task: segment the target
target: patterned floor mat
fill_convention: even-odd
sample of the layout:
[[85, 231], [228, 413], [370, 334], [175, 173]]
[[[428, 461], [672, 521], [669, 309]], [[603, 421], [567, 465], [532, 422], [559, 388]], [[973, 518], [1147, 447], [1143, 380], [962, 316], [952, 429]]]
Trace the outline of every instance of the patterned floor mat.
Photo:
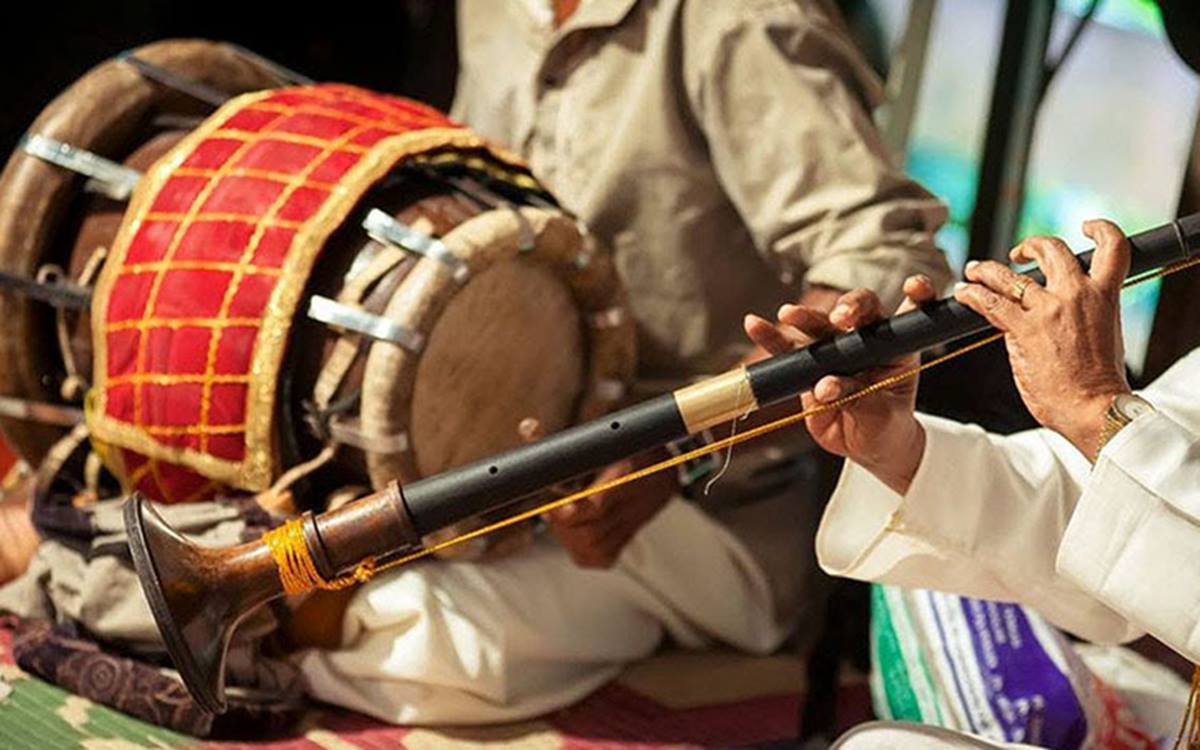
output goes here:
[[[654, 750], [661, 748], [718, 748], [778, 742], [795, 736], [804, 674], [799, 660], [785, 656], [758, 658], [723, 652], [692, 653], [668, 652], [630, 669], [620, 679], [580, 703], [536, 721], [467, 729], [437, 729], [394, 727], [360, 715], [325, 707], [315, 707], [288, 737], [252, 742], [204, 742], [166, 731], [74, 695], [25, 673], [11, 663], [6, 643], [0, 644], [0, 748], [7, 750], [135, 750], [171, 748], [194, 750], [438, 750], [442, 748], [493, 748], [507, 750], [599, 750], [603, 748]], [[844, 680], [839, 693], [839, 717], [846, 726], [870, 718], [868, 691], [864, 680], [851, 676]]]

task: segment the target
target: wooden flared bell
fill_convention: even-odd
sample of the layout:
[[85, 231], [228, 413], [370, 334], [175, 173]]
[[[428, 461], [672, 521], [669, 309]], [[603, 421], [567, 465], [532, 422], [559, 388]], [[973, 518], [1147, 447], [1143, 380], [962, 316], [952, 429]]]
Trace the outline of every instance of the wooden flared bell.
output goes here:
[[257, 607], [282, 593], [278, 574], [268, 549], [259, 542], [226, 548], [214, 548], [196, 544], [169, 527], [150, 502], [136, 493], [125, 503], [124, 514], [132, 557], [141, 585], [167, 649], [187, 688], [200, 706], [213, 713], [223, 712], [226, 706], [224, 685], [225, 655], [236, 626]]

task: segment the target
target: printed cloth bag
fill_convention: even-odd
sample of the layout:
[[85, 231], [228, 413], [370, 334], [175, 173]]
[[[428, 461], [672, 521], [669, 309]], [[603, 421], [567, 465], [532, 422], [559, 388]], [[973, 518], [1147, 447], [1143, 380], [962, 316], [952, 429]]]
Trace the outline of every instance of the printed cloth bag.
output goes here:
[[1118, 695], [1083, 664], [1064, 635], [1032, 611], [1021, 606], [932, 591], [875, 585], [872, 592], [871, 615], [872, 695], [876, 713], [882, 719], [916, 722], [966, 732], [992, 741], [1025, 743], [1055, 750], [1151, 750], [1158, 747]]

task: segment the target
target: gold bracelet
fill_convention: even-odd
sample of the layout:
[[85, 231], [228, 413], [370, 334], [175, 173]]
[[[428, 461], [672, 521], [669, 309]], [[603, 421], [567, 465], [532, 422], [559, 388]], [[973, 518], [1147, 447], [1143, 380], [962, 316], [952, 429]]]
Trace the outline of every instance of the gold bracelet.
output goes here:
[[1125, 427], [1138, 417], [1155, 410], [1152, 404], [1139, 396], [1132, 394], [1119, 394], [1113, 398], [1105, 414], [1103, 425], [1092, 460], [1093, 464], [1097, 462], [1104, 447]]

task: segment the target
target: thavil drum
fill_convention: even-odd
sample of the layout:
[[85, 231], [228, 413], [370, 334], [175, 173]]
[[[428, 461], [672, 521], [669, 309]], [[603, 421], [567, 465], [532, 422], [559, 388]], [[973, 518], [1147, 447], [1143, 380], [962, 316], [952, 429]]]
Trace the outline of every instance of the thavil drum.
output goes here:
[[[71, 132], [34, 128], [18, 158], [70, 185], [71, 169], [116, 183], [125, 178], [131, 190], [104, 199], [129, 200], [118, 221], [80, 241], [79, 218], [10, 269], [29, 274], [58, 257], [65, 270], [41, 282], [43, 296], [90, 293], [92, 368], [73, 366], [70, 376], [87, 381], [87, 425], [104, 461], [128, 488], [165, 503], [202, 500], [229, 489], [260, 493], [319, 467], [326, 487], [410, 481], [514, 446], [522, 418], [535, 416], [548, 433], [606, 411], [618, 403], [633, 372], [633, 332], [611, 258], [562, 210], [516, 158], [423, 104], [344, 85], [281, 85], [285, 72], [219, 44], [186, 42], [152, 45], [110, 64], [127, 85], [215, 99], [216, 110], [200, 118], [159, 117], [172, 131], [70, 142]], [[180, 48], [197, 57], [236, 60], [240, 77], [208, 74], [181, 60]], [[51, 398], [29, 380], [0, 382], [0, 390], [25, 397]], [[26, 205], [21, 189], [8, 182], [5, 205]], [[146, 123], [148, 104], [135, 114], [112, 118]], [[76, 86], [71, 97], [90, 102], [88, 89]], [[107, 107], [119, 111], [126, 102], [110, 95]], [[6, 347], [17, 321], [4, 320]]]

